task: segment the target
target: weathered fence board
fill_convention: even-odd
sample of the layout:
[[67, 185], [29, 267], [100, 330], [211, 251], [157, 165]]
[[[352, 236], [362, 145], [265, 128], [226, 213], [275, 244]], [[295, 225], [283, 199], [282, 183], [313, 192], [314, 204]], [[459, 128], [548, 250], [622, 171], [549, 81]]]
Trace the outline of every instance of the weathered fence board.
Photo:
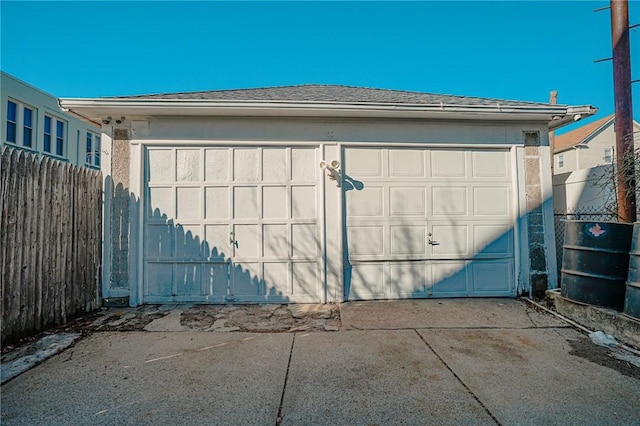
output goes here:
[[2, 330], [2, 344], [6, 344], [54, 326], [62, 324], [82, 314], [99, 308], [101, 283], [102, 209], [102, 178], [99, 172], [74, 166], [46, 157], [35, 156], [21, 151], [5, 147], [2, 151], [0, 165], [0, 275]]

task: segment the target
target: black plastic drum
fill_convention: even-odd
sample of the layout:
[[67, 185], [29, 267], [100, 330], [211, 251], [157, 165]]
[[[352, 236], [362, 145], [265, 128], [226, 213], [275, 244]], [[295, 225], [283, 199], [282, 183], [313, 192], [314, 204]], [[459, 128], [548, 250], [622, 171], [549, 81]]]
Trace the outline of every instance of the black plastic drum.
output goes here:
[[633, 225], [625, 223], [585, 221], [566, 221], [565, 236], [563, 251], [563, 262], [561, 272], [561, 295], [569, 299], [579, 302], [622, 310], [624, 305], [625, 293], [625, 286], [629, 270], [629, 253], [632, 239]]

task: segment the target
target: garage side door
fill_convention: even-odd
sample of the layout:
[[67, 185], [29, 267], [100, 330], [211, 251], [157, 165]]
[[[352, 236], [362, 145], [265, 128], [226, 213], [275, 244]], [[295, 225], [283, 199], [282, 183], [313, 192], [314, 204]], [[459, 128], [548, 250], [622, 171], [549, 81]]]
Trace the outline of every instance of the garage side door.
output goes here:
[[345, 280], [347, 299], [486, 296], [511, 296], [514, 290], [513, 195], [510, 154], [508, 150], [496, 149], [469, 150], [442, 149], [345, 148], [344, 155], [346, 219], [347, 275]]
[[144, 279], [143, 298], [145, 302], [187, 301], [220, 303], [227, 302], [320, 302], [320, 253], [318, 219], [317, 169], [316, 148], [237, 147], [149, 148], [146, 153], [146, 198], [144, 236]]

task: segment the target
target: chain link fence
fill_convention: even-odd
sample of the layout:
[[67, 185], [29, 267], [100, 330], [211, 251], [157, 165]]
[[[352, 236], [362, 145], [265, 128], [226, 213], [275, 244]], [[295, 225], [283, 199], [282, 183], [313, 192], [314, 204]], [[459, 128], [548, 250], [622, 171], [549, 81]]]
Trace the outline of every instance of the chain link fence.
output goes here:
[[558, 280], [557, 287], [560, 287], [562, 261], [565, 230], [565, 224], [567, 220], [607, 221], [617, 222], [617, 213], [604, 211], [603, 207], [599, 206], [592, 206], [573, 211], [554, 211], [555, 243], [556, 241], [557, 273]]

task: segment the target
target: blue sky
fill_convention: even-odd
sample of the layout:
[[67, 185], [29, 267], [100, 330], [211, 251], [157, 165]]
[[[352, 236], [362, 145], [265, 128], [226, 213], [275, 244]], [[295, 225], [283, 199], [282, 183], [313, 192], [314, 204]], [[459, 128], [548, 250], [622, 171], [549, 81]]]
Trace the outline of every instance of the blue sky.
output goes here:
[[[496, 98], [547, 102], [550, 90], [559, 90], [559, 103], [576, 105], [590, 104], [600, 108], [598, 118], [613, 112], [612, 62], [594, 63], [595, 59], [611, 57], [610, 11], [592, 12], [610, 3], [606, 1], [586, 1], [356, 2], [118, 2], [1, 1], [1, 69], [58, 97], [92, 97], [256, 87], [310, 83], [336, 84]], [[640, 31], [631, 31], [632, 79], [640, 79]], [[640, 23], [640, 1], [629, 1], [630, 24]], [[640, 117], [640, 83], [633, 84], [635, 118]]]

